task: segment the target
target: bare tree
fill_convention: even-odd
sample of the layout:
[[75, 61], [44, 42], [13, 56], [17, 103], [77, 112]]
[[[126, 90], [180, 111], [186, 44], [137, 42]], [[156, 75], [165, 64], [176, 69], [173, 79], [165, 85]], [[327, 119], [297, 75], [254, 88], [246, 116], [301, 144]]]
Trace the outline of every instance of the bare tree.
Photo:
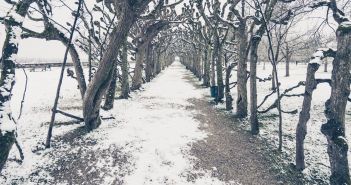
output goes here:
[[[31, 16], [29, 16], [31, 20], [43, 22], [44, 24], [44, 29], [43, 31], [39, 33], [26, 28], [22, 27], [23, 33], [21, 36], [23, 38], [32, 38], [45, 39], [50, 41], [55, 40], [59, 41], [65, 46], [69, 48], [69, 53], [71, 57], [77, 77], [76, 80], [77, 80], [80, 91], [82, 98], [84, 97], [84, 94], [86, 90], [86, 84], [82, 66], [78, 52], [76, 48], [73, 44], [68, 44], [69, 42], [69, 38], [61, 31], [57, 28], [55, 27], [54, 22], [50, 19], [49, 15], [50, 13], [46, 7], [40, 2], [36, 0], [36, 3], [39, 8], [37, 11], [42, 15], [42, 18], [34, 18]], [[72, 31], [66, 28], [65, 28], [69, 33]]]
[[[142, 13], [144, 13], [146, 9], [151, 1], [149, 0], [139, 0], [130, 2], [126, 0], [122, 0], [113, 4], [114, 9], [120, 14], [117, 17], [118, 22], [116, 27], [114, 28], [112, 32], [109, 40], [109, 44], [105, 51], [102, 59], [100, 63], [97, 71], [88, 88], [84, 98], [83, 107], [83, 113], [86, 126], [89, 131], [96, 128], [101, 124], [100, 113], [100, 107], [102, 99], [112, 78], [113, 70], [113, 61], [116, 57], [126, 38], [130, 29], [138, 19]], [[150, 16], [164, 6], [164, 1], [160, 0], [155, 7], [155, 11], [151, 11]], [[111, 5], [111, 1], [105, 1], [105, 3]]]
[[[272, 1], [268, 1], [266, 7], [264, 8], [264, 12], [262, 12], [261, 11], [263, 21], [259, 23], [260, 25], [257, 31], [253, 34], [250, 43], [251, 41], [250, 52], [250, 101], [250, 110], [251, 116], [250, 114], [251, 132], [253, 134], [258, 134], [259, 132], [259, 127], [257, 115], [257, 86], [256, 81], [257, 81], [256, 77], [258, 55], [257, 54], [259, 44], [264, 33], [266, 32], [267, 28], [267, 24], [270, 20], [273, 14], [273, 12], [274, 8], [278, 1], [274, 0]], [[262, 6], [264, 6], [257, 1], [255, 3], [259, 10], [263, 10]], [[256, 13], [258, 14], [261, 12]]]
[[[305, 89], [303, 102], [302, 109], [300, 113], [299, 119], [296, 130], [296, 167], [298, 170], [302, 170], [305, 168], [304, 141], [305, 137], [307, 133], [307, 123], [310, 118], [310, 113], [312, 97], [313, 92], [316, 88], [319, 82], [320, 83], [325, 81], [315, 78], [315, 73], [319, 68], [322, 60], [327, 57], [335, 57], [335, 52], [331, 49], [326, 50], [319, 50], [312, 56], [311, 60], [308, 65], [306, 78], [305, 85]], [[329, 79], [327, 82], [330, 83]]]
[[122, 47], [121, 60], [121, 69], [122, 73], [121, 84], [121, 93], [120, 97], [126, 99], [129, 97], [130, 90], [129, 81], [129, 75], [128, 58], [128, 50], [127, 41], [125, 40]]
[[323, 1], [315, 6], [327, 6], [332, 10], [334, 19], [338, 24], [338, 28], [336, 32], [337, 48], [336, 55], [333, 62], [333, 67], [331, 79], [331, 95], [325, 104], [325, 114], [327, 118], [327, 122], [322, 125], [321, 131], [326, 136], [328, 143], [328, 152], [331, 170], [330, 184], [351, 184], [347, 154], [348, 146], [345, 136], [345, 111], [348, 98], [350, 91], [350, 82], [351, 78], [350, 71], [350, 57], [351, 49], [348, 44], [351, 43], [351, 29], [350, 20], [345, 17], [345, 13], [339, 9], [335, 0], [331, 0], [327, 2]]
[[53, 107], [52, 109], [52, 113], [48, 131], [45, 147], [48, 148], [50, 148], [51, 142], [52, 132], [54, 124], [57, 111], [61, 88], [64, 75], [64, 73], [67, 61], [68, 53], [70, 49], [70, 46], [72, 42], [75, 28], [77, 24], [77, 22], [79, 18], [79, 14], [82, 6], [83, 0], [79, 0], [77, 9], [73, 14], [75, 18], [72, 27], [66, 50], [64, 54], [64, 57], [61, 69], [59, 80], [56, 92], [56, 94]]
[[[152, 20], [148, 22], [142, 30], [141, 34], [135, 38], [135, 39], [137, 43], [136, 62], [134, 70], [134, 75], [133, 77], [131, 89], [135, 90], [140, 88], [142, 83], [142, 74], [143, 64], [145, 59], [148, 55], [148, 52], [150, 45], [151, 42], [161, 30], [167, 26], [168, 26], [169, 22], [161, 20], [162, 21], [156, 21]], [[150, 78], [149, 76], [150, 70], [151, 70], [149, 65], [147, 68], [148, 78]]]
[[16, 120], [12, 115], [11, 106], [10, 108], [12, 90], [15, 83], [15, 66], [19, 43], [19, 38], [20, 40], [22, 30], [21, 27], [26, 16], [29, 8], [33, 1], [34, 0], [23, 0], [16, 3], [11, 1], [10, 1], [13, 5], [13, 9], [10, 10], [5, 17], [0, 19], [1, 22], [5, 25], [6, 31], [6, 38], [3, 47], [1, 61], [1, 67], [0, 90], [0, 134], [0, 172], [1, 172], [5, 164], [11, 149], [16, 140], [15, 136], [16, 128]]

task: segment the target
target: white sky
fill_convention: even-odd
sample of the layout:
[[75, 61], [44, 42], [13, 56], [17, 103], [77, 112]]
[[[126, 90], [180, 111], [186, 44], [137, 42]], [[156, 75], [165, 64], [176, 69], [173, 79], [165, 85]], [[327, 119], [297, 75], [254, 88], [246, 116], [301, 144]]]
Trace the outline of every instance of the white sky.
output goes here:
[[[65, 48], [60, 42], [56, 41], [48, 41], [36, 39], [25, 39], [20, 42], [19, 53], [19, 58], [28, 58], [51, 59], [62, 59], [64, 52]], [[322, 21], [321, 17], [325, 17], [326, 13], [326, 9], [319, 9], [309, 15], [294, 28], [294, 33], [298, 34], [303, 33], [307, 31], [317, 27], [320, 23]], [[54, 20], [59, 21], [61, 25], [66, 25], [66, 22], [73, 22], [73, 18], [70, 13], [68, 9], [64, 7], [54, 7]], [[2, 44], [4, 39], [5, 33], [4, 26], [0, 24], [0, 48], [2, 48]], [[39, 24], [27, 23], [25, 25], [37, 31], [41, 30], [43, 26]], [[0, 16], [6, 14], [8, 7], [3, 1], [0, 4]], [[332, 30], [325, 26], [323, 32], [327, 33], [332, 34]], [[85, 0], [91, 7], [95, 2], [95, 0]], [[64, 0], [66, 3], [71, 4], [71, 8], [76, 8], [76, 5], [72, 5], [72, 1]], [[58, 0], [52, 0], [54, 6], [61, 4]], [[83, 60], [87, 58], [82, 52], [80, 56]], [[170, 0], [170, 3], [175, 1]], [[182, 6], [183, 2], [182, 4], [178, 6]]]

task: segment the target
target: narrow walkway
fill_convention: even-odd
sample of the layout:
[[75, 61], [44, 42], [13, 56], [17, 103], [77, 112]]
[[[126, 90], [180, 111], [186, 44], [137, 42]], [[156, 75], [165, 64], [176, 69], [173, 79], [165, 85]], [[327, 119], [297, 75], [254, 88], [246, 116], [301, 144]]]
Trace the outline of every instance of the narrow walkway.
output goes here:
[[[29, 157], [37, 162], [25, 163], [23, 166], [10, 168], [19, 171], [4, 180], [10, 184], [82, 184], [95, 185], [99, 184], [128, 185], [219, 185], [226, 184], [230, 185], [243, 184], [279, 184], [278, 178], [269, 170], [269, 166], [263, 157], [259, 147], [261, 144], [247, 134], [233, 126], [235, 121], [214, 109], [207, 96], [209, 90], [200, 87], [199, 82], [195, 80], [194, 76], [179, 63], [175, 62], [151, 82], [143, 85], [143, 90], [133, 93], [131, 98], [127, 100], [116, 100], [114, 109], [108, 112], [101, 112], [106, 117], [114, 116], [115, 120], [104, 121], [100, 127], [92, 132], [87, 133], [82, 125], [78, 125], [69, 122], [55, 125], [55, 134], [52, 149], [48, 150], [33, 149], [33, 154]], [[45, 135], [47, 126], [45, 124], [39, 128], [35, 128]], [[24, 171], [19, 169], [23, 167]]]
[[123, 117], [122, 122], [125, 122], [124, 128], [120, 128], [117, 137], [129, 138], [137, 149], [131, 152], [135, 161], [134, 170], [123, 180], [128, 184], [227, 184], [279, 184], [272, 172], [269, 171], [262, 157], [256, 151], [258, 143], [252, 143], [248, 135], [232, 128], [229, 124], [234, 122], [215, 112], [205, 96], [208, 90], [198, 86], [192, 74], [179, 63], [175, 62], [151, 83], [145, 85], [145, 90], [121, 106], [117, 101], [116, 116]]

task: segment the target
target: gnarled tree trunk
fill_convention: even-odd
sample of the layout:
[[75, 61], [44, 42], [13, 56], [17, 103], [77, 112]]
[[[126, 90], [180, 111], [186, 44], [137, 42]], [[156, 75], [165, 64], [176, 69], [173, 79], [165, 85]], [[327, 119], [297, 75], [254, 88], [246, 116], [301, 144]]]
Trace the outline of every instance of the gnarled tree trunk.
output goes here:
[[217, 54], [215, 53], [216, 49], [215, 48], [212, 52], [212, 48], [210, 51], [211, 61], [211, 86], [216, 86], [216, 79], [215, 81], [216, 77], [216, 63], [214, 57], [216, 56], [213, 56]]
[[257, 135], [259, 132], [259, 124], [257, 114], [257, 79], [256, 81], [257, 74], [256, 76], [257, 70], [257, 62], [258, 58], [257, 53], [258, 48], [261, 37], [257, 36], [259, 37], [253, 37], [251, 41], [250, 56], [250, 116], [251, 132], [252, 134]]
[[126, 41], [125, 41], [122, 47], [122, 51], [121, 60], [122, 61], [121, 68], [122, 77], [121, 82], [121, 98], [128, 99], [130, 91], [129, 82], [129, 76], [128, 59], [128, 50]]
[[[114, 28], [110, 38], [109, 44], [105, 52], [102, 60], [99, 64], [97, 71], [88, 87], [88, 88], [84, 97], [83, 106], [83, 112], [86, 128], [90, 130], [97, 128], [101, 124], [100, 113], [100, 107], [103, 95], [105, 94], [106, 90], [110, 83], [114, 68], [113, 69], [114, 61], [118, 54], [118, 51], [124, 42], [131, 27], [136, 20], [137, 15], [134, 9], [128, 1], [124, 1], [120, 4], [122, 12], [120, 12], [120, 18], [116, 28]], [[134, 3], [139, 3], [138, 1]]]
[[247, 36], [245, 26], [244, 26], [240, 28], [239, 29], [239, 58], [237, 70], [237, 92], [236, 111], [237, 109], [236, 115], [237, 117], [242, 118], [246, 117], [248, 113], [247, 108], [248, 104], [247, 97], [247, 62], [246, 64], [247, 54], [246, 52], [247, 48]]
[[152, 77], [152, 68], [153, 64], [152, 57], [152, 47], [151, 43], [152, 42], [148, 43], [146, 50], [146, 61], [145, 74], [145, 78], [146, 82], [150, 82]]
[[196, 68], [196, 73], [199, 80], [200, 82], [202, 79], [202, 59], [201, 55], [202, 53], [201, 49], [195, 49], [195, 58], [194, 56], [195, 61], [193, 61], [197, 63], [195, 64]]
[[[160, 53], [156, 53], [156, 62], [157, 60], [156, 69], [156, 75], [160, 73], [161, 72], [163, 63], [162, 58], [162, 54]], [[157, 51], [160, 52], [160, 50]]]
[[25, 0], [19, 1], [16, 5], [16, 9], [11, 11], [4, 19], [4, 23], [6, 30], [6, 36], [2, 51], [1, 66], [0, 91], [0, 172], [1, 172], [5, 164], [11, 149], [16, 140], [15, 135], [16, 126], [14, 118], [12, 117], [11, 104], [11, 100], [12, 90], [15, 83], [15, 66], [18, 50], [19, 41], [21, 37], [21, 33], [22, 31], [21, 27], [28, 11], [29, 7], [33, 0]]
[[[105, 102], [102, 108], [105, 110], [111, 110], [113, 108], [114, 104], [115, 97], [117, 84], [117, 64], [114, 64], [114, 69], [112, 73], [112, 78], [107, 91], [105, 97]], [[117, 63], [116, 61], [115, 63]]]
[[272, 68], [271, 78], [272, 76], [271, 89], [272, 90], [276, 89], [276, 83], [275, 80], [276, 82], [275, 78], [276, 80], [274, 71]]
[[209, 87], [210, 85], [210, 53], [211, 47], [210, 49], [210, 44], [207, 44], [207, 48], [205, 49], [204, 58], [204, 69], [203, 84], [205, 87]]
[[231, 64], [226, 68], [225, 83], [225, 94], [226, 110], [228, 111], [233, 109], [233, 105], [232, 104], [233, 100], [230, 90], [230, 81], [231, 73], [235, 65], [234, 64], [233, 62], [232, 64]]
[[142, 79], [143, 63], [144, 57], [145, 59], [146, 47], [148, 45], [144, 44], [143, 44], [138, 47], [136, 55], [136, 62], [134, 70], [134, 74], [132, 80], [131, 90], [136, 90], [140, 88], [143, 82]]
[[300, 113], [299, 119], [296, 130], [296, 159], [295, 157], [296, 163], [296, 168], [299, 170], [303, 170], [305, 167], [304, 143], [304, 140], [307, 133], [307, 123], [310, 118], [310, 113], [312, 97], [313, 92], [315, 89], [317, 85], [316, 79], [315, 78], [315, 74], [319, 67], [319, 64], [315, 63], [309, 63], [307, 69], [307, 73], [305, 85], [305, 89], [303, 102], [302, 109]]
[[345, 113], [348, 97], [350, 93], [350, 79], [351, 81], [350, 73], [351, 49], [350, 45], [351, 41], [351, 28], [348, 21], [345, 26], [341, 23], [336, 33], [337, 35], [337, 43], [338, 43], [336, 56], [333, 62], [333, 65], [331, 81], [331, 95], [325, 104], [326, 105], [325, 114], [327, 118], [327, 122], [321, 126], [321, 131], [326, 136], [328, 143], [328, 152], [331, 170], [330, 184], [351, 184], [347, 154], [348, 154], [348, 144], [345, 138]]
[[218, 92], [216, 100], [221, 102], [224, 97], [224, 91], [223, 74], [223, 68], [222, 64], [223, 62], [222, 49], [223, 49], [218, 40], [218, 51], [216, 65], [217, 74], [217, 78]]
[[[134, 71], [134, 75], [132, 81], [132, 85], [131, 90], [135, 90], [140, 88], [142, 83], [142, 72], [143, 62], [145, 55], [149, 56], [148, 51], [151, 45], [151, 42], [158, 33], [165, 27], [170, 23], [167, 21], [160, 20], [155, 22], [148, 26], [139, 39], [138, 37], [138, 42], [137, 59]], [[147, 62], [146, 66], [147, 70], [147, 81], [150, 80], [152, 71], [152, 63], [148, 64]], [[150, 62], [152, 61], [147, 57], [146, 61]]]

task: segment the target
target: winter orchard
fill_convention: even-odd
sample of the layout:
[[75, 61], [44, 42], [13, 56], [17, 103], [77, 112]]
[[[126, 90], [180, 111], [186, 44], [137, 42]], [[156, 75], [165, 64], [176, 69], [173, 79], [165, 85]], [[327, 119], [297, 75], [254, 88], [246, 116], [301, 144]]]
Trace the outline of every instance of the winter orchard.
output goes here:
[[[231, 124], [250, 131], [250, 137], [268, 142], [268, 152], [281, 160], [271, 165], [279, 171], [300, 180], [293, 183], [320, 184], [350, 184], [348, 139], [351, 135], [347, 126], [351, 119], [350, 98], [351, 23], [350, 18], [351, 1], [280, 0], [101, 0], [94, 1], [80, 0], [73, 2], [62, 0], [5, 0], [1, 5], [0, 23], [5, 27], [1, 32], [5, 37], [1, 57], [0, 102], [0, 184], [57, 183], [83, 184], [90, 179], [64, 179], [66, 174], [60, 170], [45, 174], [46, 170], [58, 163], [66, 164], [65, 160], [72, 162], [81, 151], [83, 156], [97, 153], [95, 158], [79, 159], [91, 164], [92, 169], [83, 171], [80, 164], [69, 166], [85, 177], [93, 172], [105, 169], [103, 181], [90, 180], [92, 184], [242, 184], [249, 182], [238, 179], [226, 180], [194, 168], [190, 146], [214, 134], [200, 130], [201, 121], [194, 121], [197, 107], [188, 112], [190, 99], [202, 99], [219, 111], [230, 117]], [[58, 67], [51, 67], [55, 64], [24, 64], [18, 57], [22, 40], [33, 39], [59, 42], [66, 48]], [[61, 19], [57, 12], [58, 7], [70, 12], [69, 20]], [[303, 27], [315, 17], [317, 11], [318, 25], [311, 28]], [[201, 173], [193, 181], [188, 178], [190, 173]], [[188, 82], [188, 69], [197, 81]], [[106, 160], [114, 161], [119, 165], [107, 166]], [[294, 182], [281, 178], [279, 182], [288, 184]], [[45, 66], [42, 72], [35, 72], [38, 66]], [[196, 89], [191, 83], [200, 84], [202, 89]], [[33, 24], [39, 24], [41, 29], [37, 30]], [[168, 160], [158, 161], [160, 156]], [[258, 183], [252, 179], [251, 184]]]

